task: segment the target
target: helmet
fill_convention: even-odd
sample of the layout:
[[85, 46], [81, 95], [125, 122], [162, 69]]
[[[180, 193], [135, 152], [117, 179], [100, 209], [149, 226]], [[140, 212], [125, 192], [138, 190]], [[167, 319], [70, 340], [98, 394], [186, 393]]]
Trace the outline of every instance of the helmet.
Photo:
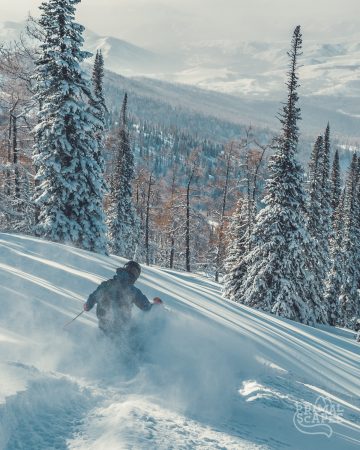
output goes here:
[[141, 273], [141, 268], [139, 264], [137, 262], [133, 261], [129, 261], [124, 265], [124, 269], [135, 277], [135, 280], [138, 279]]

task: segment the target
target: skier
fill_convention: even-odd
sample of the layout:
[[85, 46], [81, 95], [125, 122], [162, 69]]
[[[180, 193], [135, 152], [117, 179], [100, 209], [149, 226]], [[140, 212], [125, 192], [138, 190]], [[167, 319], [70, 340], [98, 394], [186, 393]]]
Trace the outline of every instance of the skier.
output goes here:
[[113, 338], [118, 337], [130, 329], [131, 313], [133, 304], [143, 311], [149, 311], [154, 304], [163, 304], [162, 300], [158, 297], [154, 298], [152, 304], [147, 298], [134, 284], [141, 274], [141, 267], [136, 261], [128, 261], [123, 268], [116, 269], [116, 275], [111, 279], [104, 282], [92, 293], [84, 304], [84, 310], [88, 312], [97, 304], [96, 314], [97, 314], [99, 328], [108, 336]]

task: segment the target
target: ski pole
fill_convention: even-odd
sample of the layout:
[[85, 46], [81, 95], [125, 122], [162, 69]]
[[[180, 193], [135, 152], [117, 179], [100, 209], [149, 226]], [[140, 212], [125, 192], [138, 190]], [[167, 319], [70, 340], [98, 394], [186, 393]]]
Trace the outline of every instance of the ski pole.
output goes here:
[[63, 330], [64, 329], [70, 325], [72, 323], [85, 312], [84, 310], [82, 311], [74, 318], [63, 326]]

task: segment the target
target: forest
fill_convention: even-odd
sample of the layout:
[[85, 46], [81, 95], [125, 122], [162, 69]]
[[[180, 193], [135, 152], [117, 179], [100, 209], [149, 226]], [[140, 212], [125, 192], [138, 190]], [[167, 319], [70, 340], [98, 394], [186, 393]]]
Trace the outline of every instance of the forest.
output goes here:
[[299, 105], [299, 68], [302, 52], [302, 35], [300, 25], [295, 28], [289, 49], [284, 97], [279, 99], [278, 130], [237, 123], [166, 104], [136, 92], [136, 82], [129, 93], [112, 81], [101, 51], [92, 56], [83, 47], [84, 27], [75, 22], [76, 2], [56, 2], [43, 3], [39, 19], [29, 18], [26, 31], [18, 41], [0, 45], [0, 231], [32, 235], [102, 254], [113, 254], [136, 260], [141, 263], [202, 274], [222, 283], [225, 298], [309, 325], [318, 323], [344, 326], [358, 330], [360, 313], [359, 286], [360, 278], [360, 160], [356, 153], [343, 150], [332, 142], [331, 125], [325, 116], [323, 129], [308, 148], [300, 142], [301, 112]]

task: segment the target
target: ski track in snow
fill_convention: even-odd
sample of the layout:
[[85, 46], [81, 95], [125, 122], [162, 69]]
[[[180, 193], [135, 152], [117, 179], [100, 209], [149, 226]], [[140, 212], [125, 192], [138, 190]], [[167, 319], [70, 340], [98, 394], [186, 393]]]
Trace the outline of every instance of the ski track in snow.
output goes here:
[[[138, 285], [149, 298], [159, 295], [167, 303], [167, 309], [159, 307], [146, 314], [134, 310], [134, 329], [128, 342], [110, 344], [99, 333], [94, 312], [84, 314], [64, 331], [63, 325], [81, 311], [82, 303], [100, 282], [113, 276], [115, 268], [123, 264], [122, 258], [96, 255], [74, 248], [19, 235], [0, 234], [0, 450], [18, 450], [187, 449], [351, 449], [360, 447], [360, 347], [349, 330], [326, 327], [311, 328], [222, 300], [218, 284], [202, 277], [158, 268], [145, 268]], [[342, 409], [334, 424], [332, 436], [302, 434], [295, 427], [293, 421], [298, 402], [316, 409], [320, 417], [325, 411], [316, 403], [319, 396], [328, 398]]]

